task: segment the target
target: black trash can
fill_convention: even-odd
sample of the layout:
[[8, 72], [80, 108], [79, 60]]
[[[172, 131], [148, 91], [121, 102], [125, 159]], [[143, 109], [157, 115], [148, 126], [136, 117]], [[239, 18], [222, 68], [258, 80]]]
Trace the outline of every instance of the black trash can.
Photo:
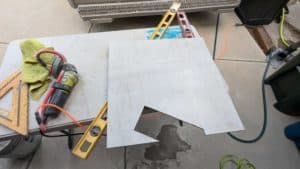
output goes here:
[[281, 9], [286, 5], [289, 0], [242, 0], [239, 7], [236, 8], [235, 11], [243, 23], [243, 24], [255, 26], [258, 25], [263, 25], [271, 23], [274, 19], [275, 18], [281, 14]]
[[279, 110], [279, 111], [288, 115], [296, 116], [300, 116], [300, 53], [299, 53], [295, 56], [284, 65], [278, 70], [269, 76], [265, 81], [265, 83], [270, 85], [271, 86], [277, 101], [274, 105], [275, 108]]

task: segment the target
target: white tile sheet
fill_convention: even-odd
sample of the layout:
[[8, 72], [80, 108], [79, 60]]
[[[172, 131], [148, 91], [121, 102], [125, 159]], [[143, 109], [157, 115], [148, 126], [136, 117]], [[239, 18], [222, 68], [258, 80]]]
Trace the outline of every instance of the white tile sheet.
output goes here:
[[211, 56], [204, 42], [201, 38], [189, 39], [146, 41], [121, 41], [111, 42], [109, 47], [108, 104], [108, 131], [107, 148], [155, 142], [156, 140], [141, 134], [134, 131], [135, 125], [144, 106], [146, 106], [173, 116], [187, 122], [204, 129], [205, 134], [213, 134], [234, 131], [243, 130], [244, 128], [230, 97], [224, 81]]

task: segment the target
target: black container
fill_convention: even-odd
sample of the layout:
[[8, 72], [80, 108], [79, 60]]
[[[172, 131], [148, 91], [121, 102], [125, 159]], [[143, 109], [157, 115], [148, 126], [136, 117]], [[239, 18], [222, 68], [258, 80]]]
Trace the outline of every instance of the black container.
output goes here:
[[265, 81], [265, 83], [271, 85], [272, 88], [277, 101], [274, 105], [275, 108], [284, 113], [288, 115], [296, 116], [300, 116], [300, 53], [299, 53], [292, 59], [283, 66], [278, 70], [269, 76]]
[[243, 23], [243, 24], [255, 26], [259, 25], [263, 25], [271, 23], [274, 19], [275, 18], [281, 14], [282, 7], [286, 6], [286, 5], [289, 0], [242, 0], [240, 6], [235, 9], [236, 14], [237, 14]]

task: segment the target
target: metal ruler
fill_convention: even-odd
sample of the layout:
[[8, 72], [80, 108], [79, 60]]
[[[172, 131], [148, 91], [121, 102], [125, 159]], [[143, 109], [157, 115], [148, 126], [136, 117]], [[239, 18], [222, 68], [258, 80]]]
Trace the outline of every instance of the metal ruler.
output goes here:
[[174, 19], [179, 8], [180, 8], [181, 4], [180, 2], [174, 2], [170, 8], [166, 13], [163, 18], [155, 29], [153, 33], [151, 34], [150, 39], [150, 40], [161, 39], [170, 25]]
[[188, 19], [185, 12], [183, 11], [178, 11], [177, 14], [177, 19], [182, 31], [182, 34], [184, 38], [191, 38], [195, 37], [194, 32], [193, 34], [192, 28]]
[[103, 118], [106, 113], [108, 104], [107, 101], [101, 109], [97, 116], [92, 122], [89, 126], [88, 128], [77, 144], [74, 148], [72, 152], [73, 152], [73, 154], [83, 159], [87, 159], [89, 156], [91, 152], [103, 134], [106, 129], [107, 125], [107, 120]]
[[[2, 112], [0, 116], [0, 124], [13, 130], [23, 135], [28, 135], [28, 85], [22, 82], [21, 77], [21, 73], [22, 72], [18, 71], [12, 74], [6, 79], [0, 83], [0, 99], [1, 99], [7, 94], [12, 91], [12, 105], [11, 110], [6, 110], [2, 108], [1, 107], [0, 112]], [[2, 113], [8, 113], [8, 115], [6, 116], [2, 115]]]

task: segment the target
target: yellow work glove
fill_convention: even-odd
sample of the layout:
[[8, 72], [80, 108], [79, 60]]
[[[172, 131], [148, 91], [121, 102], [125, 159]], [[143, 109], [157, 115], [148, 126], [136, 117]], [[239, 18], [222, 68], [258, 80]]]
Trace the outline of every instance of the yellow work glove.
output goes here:
[[[20, 44], [20, 48], [23, 56], [22, 75], [22, 80], [27, 83], [29, 84], [29, 94], [33, 99], [38, 100], [46, 91], [51, 81], [51, 79], [49, 75], [49, 71], [43, 66], [39, 63], [35, 57], [35, 54], [40, 50], [46, 48], [44, 44], [39, 41], [34, 39], [29, 39], [31, 40], [26, 40], [21, 42]], [[47, 64], [51, 64], [55, 58], [53, 54], [43, 54], [39, 57]]]

